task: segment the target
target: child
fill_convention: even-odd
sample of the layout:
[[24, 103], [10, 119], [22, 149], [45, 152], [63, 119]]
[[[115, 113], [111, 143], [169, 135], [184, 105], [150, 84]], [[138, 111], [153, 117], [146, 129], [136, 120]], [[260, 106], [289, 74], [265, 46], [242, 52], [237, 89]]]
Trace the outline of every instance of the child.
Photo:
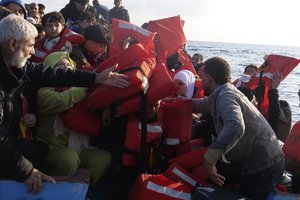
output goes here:
[[96, 23], [96, 18], [94, 14], [90, 12], [84, 12], [80, 14], [79, 18], [78, 25], [75, 26], [75, 24], [71, 29], [71, 30], [79, 34], [83, 35], [86, 28], [92, 25], [95, 25]]
[[51, 12], [45, 15], [42, 19], [42, 24], [44, 28], [45, 33], [45, 37], [37, 42], [35, 46], [35, 54], [32, 58], [32, 61], [39, 63], [43, 62], [46, 56], [53, 52], [60, 51], [64, 51], [70, 53], [73, 47], [79, 44], [84, 41], [84, 38], [80, 35], [74, 32], [69, 29], [64, 28], [65, 24], [65, 21], [61, 13], [54, 11], [56, 12]]
[[89, 68], [93, 69], [95, 68], [108, 57], [107, 54], [107, 47], [111, 40], [111, 38], [109, 30], [104, 27], [106, 26], [94, 25], [89, 27], [85, 30], [84, 36], [85, 40], [85, 41], [81, 44], [74, 48], [70, 56], [76, 63], [77, 70], [78, 69], [85, 69]]

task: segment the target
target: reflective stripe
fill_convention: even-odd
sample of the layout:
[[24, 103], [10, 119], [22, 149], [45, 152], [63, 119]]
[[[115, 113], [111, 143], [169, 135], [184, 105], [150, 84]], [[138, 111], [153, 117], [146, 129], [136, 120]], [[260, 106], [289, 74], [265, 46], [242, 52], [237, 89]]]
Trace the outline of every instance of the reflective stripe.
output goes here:
[[186, 200], [190, 200], [191, 198], [191, 194], [189, 193], [184, 192], [175, 190], [167, 187], [158, 185], [150, 181], [147, 184], [147, 189], [151, 190], [164, 195], [175, 198], [180, 199]]
[[165, 143], [167, 145], [178, 145], [180, 142], [180, 140], [176, 138], [165, 138], [164, 144]]
[[38, 58], [46, 58], [44, 57], [48, 54], [42, 51], [40, 51], [36, 48], [35, 47], [35, 52], [34, 56]]
[[119, 21], [119, 28], [122, 28], [132, 30], [137, 32], [147, 37], [149, 37], [152, 33], [149, 31], [135, 25], [126, 23]]
[[[162, 132], [162, 128], [160, 126], [156, 125], [147, 124], [147, 132], [152, 133], [161, 133]], [[138, 127], [140, 130], [141, 128], [141, 122], [139, 122]]]
[[195, 186], [196, 186], [197, 182], [185, 174], [176, 167], [175, 166], [172, 170], [172, 172], [183, 180], [189, 183], [190, 185]]
[[69, 32], [63, 35], [63, 36], [67, 38], [73, 35], [80, 35], [72, 31], [69, 31]]
[[[269, 72], [265, 73], [263, 73], [263, 77], [266, 77], [270, 79], [273, 77], [273, 74]], [[255, 74], [256, 77], [260, 77], [260, 72], [259, 72]]]

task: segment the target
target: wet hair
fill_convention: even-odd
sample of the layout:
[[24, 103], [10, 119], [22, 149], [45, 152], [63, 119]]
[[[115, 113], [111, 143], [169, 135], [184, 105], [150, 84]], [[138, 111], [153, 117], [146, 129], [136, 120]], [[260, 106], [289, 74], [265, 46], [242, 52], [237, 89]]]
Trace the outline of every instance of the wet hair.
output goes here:
[[246, 67], [244, 70], [244, 72], [245, 74], [248, 68], [255, 68], [257, 71], [258, 67], [255, 65], [251, 64], [247, 66]]
[[207, 74], [208, 74], [213, 78], [217, 85], [218, 84], [223, 84], [227, 83], [231, 81], [230, 66], [227, 61], [219, 57], [214, 57], [205, 61], [204, 64], [203, 71]]
[[79, 21], [81, 21], [81, 22], [85, 20], [91, 20], [95, 23], [96, 22], [96, 18], [94, 14], [91, 12], [82, 12], [79, 17]]
[[3, 43], [1, 44], [8, 42], [11, 38], [15, 39], [19, 42], [22, 42], [30, 40], [29, 39], [37, 37], [38, 33], [34, 25], [29, 22], [23, 18], [13, 14], [9, 15], [1, 20], [0, 23], [0, 30], [5, 30], [0, 35], [0, 43]]
[[55, 22], [60, 23], [64, 28], [65, 24], [65, 20], [62, 14], [56, 11], [52, 12], [45, 14], [42, 18], [41, 22], [44, 28], [46, 26], [46, 22]]

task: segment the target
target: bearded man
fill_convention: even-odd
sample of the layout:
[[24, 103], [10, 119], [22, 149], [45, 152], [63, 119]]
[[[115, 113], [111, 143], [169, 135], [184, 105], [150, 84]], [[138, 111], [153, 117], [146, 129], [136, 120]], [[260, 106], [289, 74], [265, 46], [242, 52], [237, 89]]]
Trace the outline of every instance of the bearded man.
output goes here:
[[[23, 111], [22, 106], [23, 104], [21, 96], [24, 86], [30, 82], [41, 87], [67, 87], [71, 86], [88, 87], [97, 84], [101, 84], [123, 88], [128, 86], [127, 76], [112, 72], [117, 66], [112, 67], [97, 74], [89, 72], [68, 70], [57, 68], [55, 69], [27, 61], [34, 53], [34, 45], [37, 34], [36, 28], [30, 23], [24, 19], [16, 15], [11, 14], [0, 21], [0, 30], [2, 31], [0, 35], [0, 178], [12, 178], [16, 180], [26, 182], [29, 192], [36, 193], [40, 192], [44, 181], [55, 183], [54, 179], [38, 170], [29, 159], [22, 155], [15, 142], [12, 142], [13, 138], [16, 139], [18, 132], [16, 128], [19, 124]], [[30, 152], [35, 155], [38, 152]]]
[[202, 80], [205, 93], [210, 96], [200, 99], [194, 99], [194, 112], [209, 113], [212, 115], [216, 131], [216, 137], [214, 137], [211, 145], [204, 156], [204, 164], [207, 173], [211, 180], [220, 186], [227, 183], [238, 183], [240, 186], [240, 192], [252, 199], [266, 199], [268, 193], [273, 186], [281, 180], [285, 166], [285, 159], [275, 134], [271, 127], [263, 116], [256, 108], [236, 87], [231, 84], [230, 67], [228, 63], [224, 59], [217, 57], [213, 57], [204, 62], [202, 74]]

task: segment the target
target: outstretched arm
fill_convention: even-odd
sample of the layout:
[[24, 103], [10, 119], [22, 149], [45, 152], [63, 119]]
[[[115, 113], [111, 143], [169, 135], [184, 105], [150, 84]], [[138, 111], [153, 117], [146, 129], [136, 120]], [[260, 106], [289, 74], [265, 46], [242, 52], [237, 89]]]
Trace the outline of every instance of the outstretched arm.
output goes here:
[[104, 70], [100, 73], [97, 73], [96, 75], [95, 84], [100, 84], [108, 86], [112, 86], [122, 88], [128, 87], [129, 83], [126, 79], [127, 79], [127, 76], [123, 74], [120, 74], [112, 71], [116, 69], [118, 65], [116, 63], [116, 65], [110, 68]]

